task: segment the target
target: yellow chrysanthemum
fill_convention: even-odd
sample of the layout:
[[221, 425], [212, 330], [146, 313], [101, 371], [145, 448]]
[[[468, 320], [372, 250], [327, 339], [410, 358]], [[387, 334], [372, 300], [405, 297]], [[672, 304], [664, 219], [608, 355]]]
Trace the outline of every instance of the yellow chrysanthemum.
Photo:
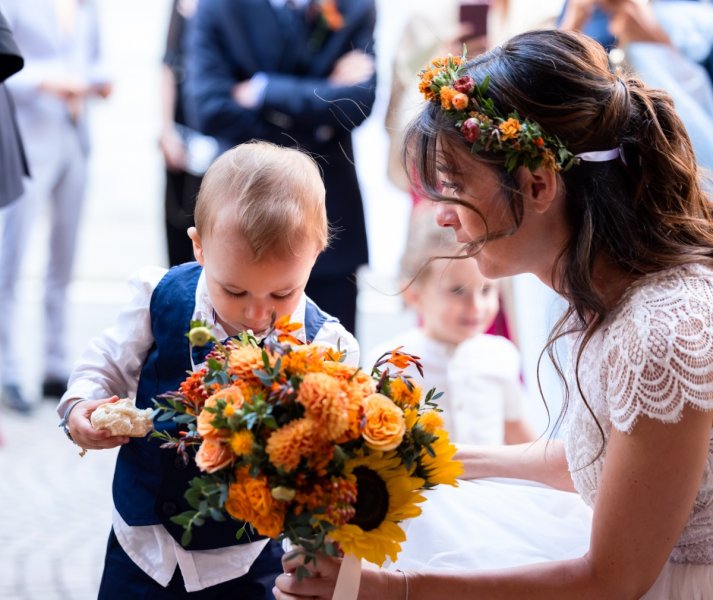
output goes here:
[[314, 452], [317, 429], [317, 423], [311, 419], [305, 418], [292, 421], [272, 433], [268, 439], [265, 449], [273, 465], [287, 472], [293, 471], [299, 464], [301, 458], [310, 455]]
[[233, 433], [229, 439], [229, 444], [233, 452], [238, 456], [243, 456], [250, 453], [252, 450], [254, 441], [254, 437], [251, 431], [247, 430], [243, 430]]
[[442, 429], [444, 425], [443, 419], [438, 412], [431, 410], [423, 413], [418, 420], [419, 425], [426, 431], [429, 433], [434, 433], [438, 430]]
[[324, 348], [313, 344], [308, 344], [291, 349], [293, 350], [282, 357], [282, 363], [283, 371], [298, 375], [303, 375], [307, 373], [322, 371]]
[[265, 476], [250, 477], [247, 468], [241, 468], [236, 471], [236, 481], [229, 486], [225, 509], [233, 517], [238, 520], [250, 522], [260, 534], [274, 538], [280, 535], [283, 530], [286, 507], [285, 503], [274, 498]]
[[338, 380], [324, 373], [308, 373], [304, 378], [298, 390], [297, 399], [305, 408], [307, 416], [315, 420], [324, 428], [327, 439], [334, 440], [340, 437], [346, 430], [349, 425], [349, 421], [347, 409], [347, 398]]
[[521, 129], [521, 123], [517, 119], [513, 118], [509, 118], [497, 127], [500, 131], [502, 140], [505, 141], [518, 137], [519, 133]]
[[422, 392], [422, 387], [414, 383], [412, 379], [406, 379], [399, 377], [391, 381], [389, 385], [390, 395], [394, 402], [403, 408], [417, 406], [421, 400]]
[[[395, 452], [382, 453], [378, 452], [363, 456], [359, 456], [348, 461], [345, 465], [345, 473], [357, 481], [357, 491], [356, 514], [348, 524], [339, 527], [330, 533], [330, 537], [339, 544], [342, 550], [379, 565], [383, 564], [387, 556], [395, 561], [401, 548], [401, 544], [406, 538], [404, 531], [398, 524], [402, 520], [418, 516], [422, 510], [416, 505], [426, 499], [417, 491], [426, 483], [421, 478], [410, 476]], [[369, 498], [368, 502], [359, 502], [359, 493]]]
[[418, 410], [415, 408], [408, 408], [404, 410], [404, 414], [406, 426], [407, 430], [412, 430], [416, 423], [418, 419]]
[[231, 350], [228, 361], [230, 374], [249, 384], [258, 383], [259, 379], [255, 376], [254, 371], [263, 368], [262, 354], [262, 350], [253, 346], [242, 346]]
[[439, 438], [431, 445], [435, 453], [434, 457], [424, 450], [421, 452], [421, 461], [423, 468], [424, 474], [429, 484], [439, 484], [458, 485], [456, 480], [463, 472], [463, 466], [461, 462], [453, 460], [456, 450], [456, 446], [450, 443], [448, 432], [444, 429], [439, 429], [434, 432]]

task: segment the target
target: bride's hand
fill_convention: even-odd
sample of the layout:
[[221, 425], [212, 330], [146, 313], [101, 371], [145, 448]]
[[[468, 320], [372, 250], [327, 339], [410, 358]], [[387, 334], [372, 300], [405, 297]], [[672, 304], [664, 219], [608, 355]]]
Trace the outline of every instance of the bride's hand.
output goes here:
[[[341, 559], [320, 554], [315, 562], [304, 563], [305, 559], [303, 554], [292, 551], [285, 554], [282, 560], [284, 573], [277, 577], [273, 591], [276, 600], [291, 600], [305, 598], [331, 600], [341, 564]], [[299, 566], [303, 566], [309, 572], [309, 576], [301, 578], [299, 582], [295, 572]]]

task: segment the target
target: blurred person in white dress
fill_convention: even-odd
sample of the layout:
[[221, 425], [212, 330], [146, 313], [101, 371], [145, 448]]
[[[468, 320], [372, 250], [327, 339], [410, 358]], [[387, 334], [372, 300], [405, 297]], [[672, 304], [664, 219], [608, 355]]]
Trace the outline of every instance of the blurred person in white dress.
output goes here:
[[419, 325], [395, 335], [372, 350], [363, 365], [368, 370], [383, 353], [403, 345], [403, 351], [418, 356], [423, 367], [423, 380], [412, 364], [407, 371], [426, 393], [431, 387], [444, 394], [437, 401], [452, 440], [458, 443], [481, 444], [523, 443], [535, 439], [535, 434], [523, 416], [523, 407], [528, 397], [520, 378], [520, 358], [517, 348], [505, 337], [486, 334], [499, 310], [499, 283], [483, 277], [474, 258], [457, 257], [461, 249], [452, 232], [437, 226], [434, 207], [424, 202], [415, 208], [411, 217], [405, 250], [401, 260], [401, 272], [404, 302], [417, 316]]

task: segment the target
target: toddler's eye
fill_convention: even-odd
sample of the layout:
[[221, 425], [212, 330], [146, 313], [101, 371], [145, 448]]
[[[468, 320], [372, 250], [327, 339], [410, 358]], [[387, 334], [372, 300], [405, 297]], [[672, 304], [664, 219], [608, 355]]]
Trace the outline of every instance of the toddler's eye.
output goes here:
[[295, 290], [292, 290], [292, 291], [285, 293], [276, 294], [276, 293], [271, 294], [272, 298], [278, 300], [282, 300], [286, 299], [290, 297], [294, 294]]
[[240, 298], [245, 297], [246, 293], [245, 291], [237, 292], [232, 291], [227, 289], [224, 289], [225, 293], [232, 297]]
[[461, 286], [457, 287], [454, 287], [449, 290], [449, 294], [456, 296], [460, 296], [464, 294], [465, 292], [465, 288]]

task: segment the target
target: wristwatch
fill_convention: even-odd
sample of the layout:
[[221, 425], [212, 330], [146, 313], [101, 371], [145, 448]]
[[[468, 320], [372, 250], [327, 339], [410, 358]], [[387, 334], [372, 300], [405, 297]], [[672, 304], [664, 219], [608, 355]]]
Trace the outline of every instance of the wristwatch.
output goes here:
[[84, 398], [78, 398], [70, 401], [70, 403], [64, 414], [64, 415], [59, 424], [59, 427], [62, 428], [65, 434], [69, 440], [75, 443], [72, 437], [69, 429], [68, 424], [69, 417], [73, 409], [81, 402], [87, 400]]

